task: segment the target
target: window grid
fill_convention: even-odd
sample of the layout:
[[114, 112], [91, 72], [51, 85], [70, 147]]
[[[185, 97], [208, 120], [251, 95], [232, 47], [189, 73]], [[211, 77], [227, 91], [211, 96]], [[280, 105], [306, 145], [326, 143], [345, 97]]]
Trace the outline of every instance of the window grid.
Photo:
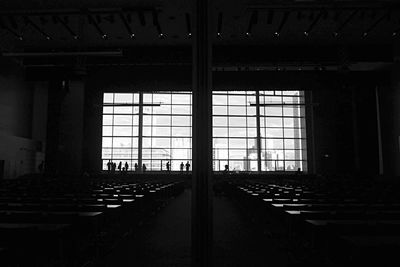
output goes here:
[[[261, 171], [279, 171], [296, 170], [299, 166], [303, 172], [307, 170], [306, 153], [304, 95], [302, 91], [259, 91], [260, 106], [249, 105], [255, 102], [256, 95], [255, 91], [214, 91], [213, 96], [213, 144], [213, 165], [215, 171], [223, 170], [226, 163], [231, 170], [246, 171], [258, 171], [257, 161], [261, 161]], [[179, 170], [179, 165], [181, 161], [185, 163], [192, 158], [191, 136], [192, 118], [191, 113], [192, 103], [191, 92], [155, 92], [151, 93], [143, 93], [144, 104], [156, 104], [164, 94], [166, 101], [160, 107], [154, 106], [143, 106], [143, 151], [142, 159], [148, 170], [161, 170], [161, 158], [164, 171], [166, 161], [170, 161], [173, 170]], [[123, 97], [129, 96], [127, 102], [137, 104], [139, 93], [123, 94], [112, 93], [108, 94], [106, 102], [106, 92], [104, 101], [103, 116], [103, 169], [107, 169], [106, 164], [108, 160], [128, 162], [131, 167], [138, 159], [138, 106], [125, 109], [113, 104], [121, 103]], [[257, 137], [256, 108], [260, 108], [260, 130], [261, 136]], [[182, 98], [177, 97], [178, 103], [174, 98], [178, 95], [189, 95], [188, 102], [182, 102]], [[167, 141], [168, 145], [162, 154], [160, 145]], [[261, 147], [257, 148], [257, 138], [260, 138]], [[261, 159], [258, 159], [257, 149], [261, 151]], [[174, 157], [173, 153], [178, 153], [179, 158]], [[124, 123], [128, 115], [131, 119]], [[273, 104], [270, 108], [269, 103]]]

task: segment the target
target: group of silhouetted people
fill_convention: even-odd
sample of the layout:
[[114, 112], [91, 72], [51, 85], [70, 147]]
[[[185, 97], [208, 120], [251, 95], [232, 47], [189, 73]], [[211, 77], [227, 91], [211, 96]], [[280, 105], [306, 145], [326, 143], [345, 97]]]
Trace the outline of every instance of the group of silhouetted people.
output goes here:
[[[108, 174], [115, 174], [117, 169], [119, 173], [125, 174], [127, 173], [129, 169], [129, 165], [126, 161], [124, 165], [123, 164], [121, 160], [118, 165], [114, 162], [111, 159], [107, 164], [107, 168]], [[185, 167], [186, 168], [186, 172], [189, 172], [190, 168], [190, 164], [188, 160], [185, 165], [182, 161], [180, 167], [180, 171], [183, 172]], [[171, 171], [171, 165], [169, 161], [166, 164], [167, 173]], [[137, 172], [139, 171], [139, 167], [138, 163], [134, 163], [134, 171]], [[142, 164], [142, 172], [146, 172], [147, 168], [146, 164]]]
[[[186, 166], [186, 171], [188, 172], [190, 168], [190, 164], [188, 160], [186, 164], [185, 164], [182, 162], [181, 161], [180, 167], [180, 171], [183, 172], [185, 166]], [[171, 170], [171, 165], [169, 161], [166, 164], [167, 173], [168, 172], [172, 171]]]
[[[118, 169], [118, 170], [121, 174], [125, 174], [127, 173], [129, 169], [129, 165], [126, 161], [124, 165], [122, 165], [124, 164], [120, 161], [118, 165], [114, 162], [112, 160], [109, 160], [108, 164], [107, 162], [107, 170], [109, 174], [115, 174], [116, 170]], [[134, 166], [134, 171], [137, 172], [139, 171], [139, 167], [137, 163], [135, 163]], [[142, 171], [145, 172], [147, 168], [145, 164], [143, 164], [142, 167]]]
[[123, 165], [121, 161], [119, 163], [117, 167], [117, 165], [114, 161], [113, 163], [112, 160], [108, 160], [110, 161], [107, 164], [107, 169], [109, 174], [114, 174], [116, 171], [117, 168], [120, 173], [127, 173], [127, 172], [129, 168], [129, 165], [126, 161], [123, 167]]

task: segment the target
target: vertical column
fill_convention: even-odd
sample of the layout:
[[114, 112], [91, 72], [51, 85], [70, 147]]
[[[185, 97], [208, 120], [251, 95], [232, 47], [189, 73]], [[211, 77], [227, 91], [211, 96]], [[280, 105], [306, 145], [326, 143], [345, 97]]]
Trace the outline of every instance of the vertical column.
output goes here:
[[257, 136], [257, 141], [256, 139], [257, 145], [257, 161], [258, 171], [260, 174], [262, 166], [261, 160], [262, 162], [261, 155], [261, 133], [260, 114], [260, 101], [259, 92], [257, 89], [256, 94], [256, 118]]
[[196, 0], [194, 7], [194, 19], [193, 62], [192, 68], [193, 74], [192, 78], [193, 86], [193, 127], [192, 131], [193, 141], [193, 159], [192, 214], [192, 266], [212, 266], [212, 193], [211, 189], [212, 175], [212, 95], [211, 83], [212, 81], [211, 75], [212, 53], [210, 35], [210, 0]]
[[354, 169], [356, 173], [360, 173], [360, 162], [359, 143], [358, 123], [357, 105], [356, 101], [357, 97], [356, 88], [353, 87], [351, 91], [352, 91], [352, 113], [353, 129], [353, 133], [354, 153]]
[[383, 157], [382, 140], [381, 122], [380, 115], [380, 111], [379, 94], [378, 87], [376, 87], [375, 90], [376, 107], [377, 121], [377, 129], [378, 147], [379, 167], [379, 175], [383, 175], [384, 173]]
[[138, 132], [138, 162], [139, 172], [142, 172], [142, 149], [143, 131], [143, 92], [139, 92], [139, 116], [138, 121], [139, 119]]
[[80, 79], [79, 80], [63, 81], [61, 87], [65, 94], [61, 102], [59, 121], [59, 134], [58, 153], [60, 157], [59, 168], [60, 173], [79, 174], [84, 170], [82, 162], [84, 125], [84, 108], [85, 82]]

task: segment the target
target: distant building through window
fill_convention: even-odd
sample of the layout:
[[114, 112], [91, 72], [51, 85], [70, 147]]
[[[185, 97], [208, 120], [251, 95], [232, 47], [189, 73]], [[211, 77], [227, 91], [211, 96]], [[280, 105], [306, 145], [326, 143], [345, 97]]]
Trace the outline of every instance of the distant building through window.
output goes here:
[[[280, 91], [213, 91], [213, 165], [214, 171], [223, 171], [227, 164], [230, 171], [295, 171], [299, 168], [303, 171], [307, 171], [304, 91]], [[133, 93], [104, 93], [103, 110], [102, 154], [103, 170], [107, 170], [107, 163], [110, 159], [115, 162], [128, 162], [132, 170], [135, 163], [139, 165], [146, 164], [148, 170], [157, 171], [166, 170], [166, 163], [170, 162], [171, 170], [179, 171], [181, 162], [192, 164], [192, 97], [191, 92], [135, 92]]]

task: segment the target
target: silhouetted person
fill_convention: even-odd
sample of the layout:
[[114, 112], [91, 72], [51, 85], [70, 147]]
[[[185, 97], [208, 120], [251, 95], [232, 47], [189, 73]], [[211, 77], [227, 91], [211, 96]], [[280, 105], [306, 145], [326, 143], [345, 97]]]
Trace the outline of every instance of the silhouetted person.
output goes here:
[[143, 172], [147, 171], [145, 170], [147, 169], [145, 164], [143, 164], [142, 167]]
[[112, 174], [114, 174], [116, 169], [116, 164], [114, 161], [112, 164]]
[[136, 162], [134, 165], [135, 172], [139, 171], [138, 170], [138, 164]]
[[180, 167], [180, 171], [183, 172], [184, 167], [184, 163], [182, 162], [181, 161]]
[[110, 173], [112, 168], [112, 163], [110, 159], [108, 163], [107, 162], [107, 167], [108, 173]]
[[118, 165], [118, 169], [120, 173], [121, 172], [122, 166], [122, 162], [120, 161]]
[[301, 168], [298, 168], [296, 172], [297, 175], [301, 174]]
[[170, 164], [168, 161], [166, 164], [167, 172], [171, 171], [170, 170]]
[[125, 174], [126, 170], [125, 167], [122, 167], [122, 174]]
[[186, 164], [185, 163], [186, 167], [186, 171], [188, 172], [190, 168], [190, 164], [188, 160]]
[[227, 163], [225, 166], [224, 172], [228, 172], [229, 170], [229, 166]]
[[128, 172], [128, 170], [129, 166], [127, 162], [125, 162], [125, 171]]
[[41, 162], [38, 167], [39, 173], [43, 173], [44, 167], [44, 161], [41, 161]]

